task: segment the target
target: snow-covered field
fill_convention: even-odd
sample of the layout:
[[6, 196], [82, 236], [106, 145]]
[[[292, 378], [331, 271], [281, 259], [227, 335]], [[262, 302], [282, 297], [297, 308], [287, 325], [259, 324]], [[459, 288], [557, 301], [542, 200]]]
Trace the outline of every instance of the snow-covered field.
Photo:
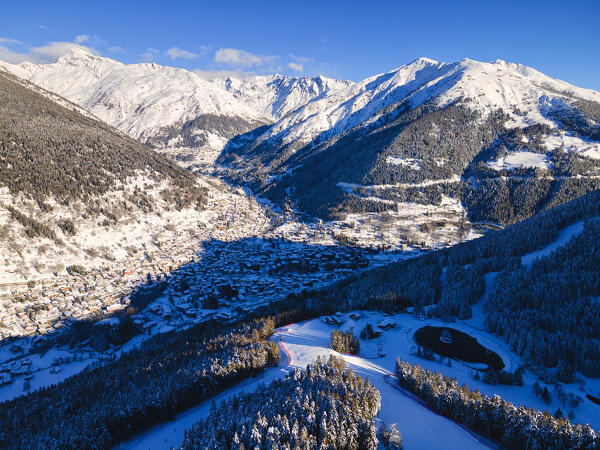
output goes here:
[[487, 166], [497, 171], [504, 170], [510, 170], [520, 168], [531, 168], [550, 169], [550, 163], [548, 155], [530, 152], [528, 151], [521, 151], [519, 152], [512, 152], [498, 160], [489, 162]]
[[552, 168], [552, 163], [550, 159], [550, 152], [556, 149], [561, 149], [568, 153], [573, 152], [585, 157], [593, 159], [600, 159], [600, 143], [580, 138], [562, 130], [556, 133], [543, 138], [543, 144], [548, 150], [547, 154], [528, 151], [526, 148], [520, 151], [511, 151], [501, 158], [494, 161], [490, 161], [485, 165], [494, 170], [510, 170], [520, 168], [537, 168], [547, 170]]
[[[488, 385], [472, 378], [473, 370], [458, 361], [444, 362], [425, 360], [415, 355], [413, 335], [416, 330], [426, 325], [453, 327], [476, 337], [481, 344], [497, 353], [505, 363], [507, 370], [515, 370], [521, 363], [521, 359], [511, 351], [503, 341], [475, 327], [476, 320], [450, 324], [435, 320], [421, 320], [409, 314], [388, 315], [376, 312], [360, 312], [339, 315], [334, 319], [342, 325], [330, 325], [319, 319], [288, 325], [277, 330], [273, 339], [280, 341], [282, 360], [280, 367], [268, 370], [256, 379], [249, 380], [219, 395], [215, 400], [219, 401], [239, 392], [253, 391], [260, 383], [266, 383], [285, 374], [290, 367], [304, 368], [318, 357], [327, 357], [332, 354], [344, 358], [354, 371], [369, 379], [382, 394], [382, 407], [376, 422], [396, 423], [403, 436], [406, 449], [461, 449], [486, 448], [486, 446], [457, 424], [427, 409], [386, 382], [384, 375], [394, 372], [396, 358], [434, 370], [439, 371], [489, 395], [497, 394], [514, 403], [552, 412], [561, 406], [555, 398], [549, 406], [533, 394], [532, 385], [538, 379], [527, 370], [524, 377], [524, 386]], [[185, 428], [208, 415], [211, 401], [207, 401], [179, 415], [176, 420], [156, 427], [119, 447], [123, 449], [164, 449], [181, 444]], [[337, 353], [329, 348], [330, 334], [333, 329], [347, 330], [352, 328], [357, 335], [368, 322], [377, 329], [377, 325], [395, 324], [393, 328], [383, 331], [382, 337], [369, 341], [361, 341], [360, 357]], [[595, 430], [600, 427], [600, 408], [586, 399], [575, 411], [575, 421], [589, 423]], [[584, 396], [577, 385], [562, 386], [568, 392]], [[586, 379], [587, 387], [600, 388], [600, 383]], [[384, 357], [378, 357], [379, 346], [383, 349]]]
[[564, 131], [560, 131], [550, 136], [544, 137], [544, 145], [550, 150], [557, 148], [562, 148], [567, 152], [575, 152], [593, 159], [600, 159], [600, 143], [588, 140]]
[[335, 234], [342, 234], [360, 245], [367, 245], [372, 242], [396, 249], [408, 250], [416, 248], [426, 249], [439, 248], [481, 236], [470, 228], [465, 209], [460, 201], [443, 195], [441, 205], [426, 205], [414, 203], [386, 201], [395, 206], [396, 210], [383, 213], [358, 213], [348, 214], [343, 221], [333, 221], [328, 223]]

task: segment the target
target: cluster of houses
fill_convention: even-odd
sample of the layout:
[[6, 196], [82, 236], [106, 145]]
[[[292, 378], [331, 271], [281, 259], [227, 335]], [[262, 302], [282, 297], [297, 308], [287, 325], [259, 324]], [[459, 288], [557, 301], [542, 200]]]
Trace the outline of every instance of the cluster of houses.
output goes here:
[[[56, 275], [50, 279], [0, 286], [0, 342], [6, 345], [0, 345], [0, 386], [31, 375], [32, 370], [27, 351], [12, 356], [8, 349], [21, 342], [20, 338], [36, 344], [43, 342], [50, 333], [59, 332], [73, 320], [110, 318], [135, 305], [137, 294], [145, 288], [153, 292], [152, 286], [161, 286], [158, 294], [136, 311], [133, 321], [148, 334], [191, 323], [196, 323], [212, 318], [227, 322], [258, 307], [283, 298], [290, 294], [320, 287], [353, 273], [386, 263], [401, 256], [397, 253], [382, 252], [377, 249], [340, 246], [329, 230], [321, 224], [307, 225], [294, 220], [274, 220], [259, 206], [248, 208], [246, 204], [239, 205], [225, 196], [213, 199], [214, 215], [206, 225], [165, 234], [160, 244], [151, 250], [146, 249], [115, 262], [106, 261], [103, 265]], [[61, 367], [51, 367], [55, 371]]]
[[283, 298], [292, 293], [298, 293], [305, 289], [313, 289], [332, 282], [349, 274], [384, 263], [380, 253], [369, 249], [305, 244], [277, 239], [249, 238], [240, 241], [226, 242], [215, 240], [206, 243], [196, 262], [188, 264], [171, 273], [165, 280], [167, 284], [160, 299], [154, 302], [133, 320], [148, 332], [165, 325], [172, 326], [206, 320], [209, 316], [226, 322], [257, 307]]
[[[247, 304], [268, 302], [288, 293], [311, 288], [338, 278], [352, 271], [363, 269], [376, 262], [379, 252], [375, 249], [337, 246], [335, 240], [320, 226], [307, 226], [294, 221], [274, 228], [259, 210], [248, 218], [248, 209], [226, 204], [216, 204], [217, 209], [226, 211], [213, 225], [184, 230], [161, 242], [159, 247], [151, 251], [143, 251], [120, 261], [90, 268], [87, 273], [65, 273], [33, 283], [15, 283], [9, 286], [0, 287], [0, 340], [10, 337], [40, 335], [60, 329], [67, 321], [88, 318], [101, 318], [129, 307], [129, 295], [139, 285], [166, 278], [172, 286], [177, 286], [179, 278], [192, 278], [189, 284], [195, 286], [191, 297], [172, 288], [173, 309], [167, 306], [161, 309], [163, 316], [177, 315], [171, 309], [193, 318], [192, 309], [205, 308], [215, 295], [221, 307], [230, 302], [240, 308]], [[219, 287], [230, 283], [237, 292], [234, 299], [219, 294]], [[174, 306], [181, 298], [187, 299], [178, 307]], [[214, 203], [225, 202], [221, 198]], [[191, 270], [195, 276], [186, 273]]]
[[164, 250], [141, 254], [110, 266], [97, 267], [84, 274], [61, 274], [51, 279], [11, 286], [0, 293], [0, 339], [15, 336], [24, 336], [34, 334], [45, 334], [61, 327], [65, 321], [88, 318], [94, 315], [109, 314], [124, 308], [123, 299], [136, 285], [156, 277], [163, 276], [180, 265], [193, 259], [196, 252], [194, 244], [182, 245], [181, 240], [173, 247], [164, 246]]

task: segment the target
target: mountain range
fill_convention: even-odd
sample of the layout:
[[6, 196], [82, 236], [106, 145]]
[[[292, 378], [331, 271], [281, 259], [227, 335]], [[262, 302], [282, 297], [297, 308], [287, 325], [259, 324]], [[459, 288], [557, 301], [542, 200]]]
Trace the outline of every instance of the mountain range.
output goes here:
[[207, 80], [198, 74], [187, 70], [147, 63], [127, 65], [111, 59], [100, 57], [75, 48], [52, 64], [23, 63], [19, 65], [2, 64], [7, 70], [79, 105], [102, 120], [146, 144], [156, 148], [183, 146], [219, 151], [230, 138], [279, 119], [292, 110], [330, 90], [348, 86], [354, 83], [322, 77], [310, 78], [291, 78], [278, 75], [255, 77], [246, 80], [228, 79]]
[[[488, 63], [465, 59], [452, 64], [421, 58], [386, 73], [373, 76], [357, 83], [323, 77], [293, 78], [280, 75], [205, 79], [203, 73], [146, 63], [128, 65], [75, 48], [52, 64], [0, 64], [6, 70], [73, 104], [159, 152], [172, 156], [187, 168], [202, 167], [287, 209], [292, 208], [309, 221], [316, 217], [337, 222], [358, 231], [347, 233], [359, 240], [365, 222], [385, 220], [403, 243], [428, 242], [422, 235], [467, 236], [470, 226], [505, 226], [600, 187], [600, 94], [549, 77], [529, 67], [498, 60]], [[406, 212], [425, 208], [447, 216], [445, 220], [419, 221], [417, 236], [405, 226]]]
[[233, 183], [243, 185], [281, 205], [293, 205], [299, 212], [325, 219], [343, 219], [350, 214], [391, 214], [411, 204], [440, 206], [446, 197], [461, 202], [470, 221], [507, 225], [600, 186], [600, 93], [553, 79], [531, 68], [498, 60], [488, 63], [466, 59], [450, 64], [422, 58], [383, 74], [375, 75], [357, 83], [321, 77], [293, 78], [278, 75], [250, 77], [246, 79], [222, 78], [204, 79], [200, 73], [153, 64], [126, 64], [75, 49], [53, 64], [1, 64], [5, 69], [69, 100], [132, 137], [156, 149], [175, 156], [186, 165], [204, 159]]
[[579, 88], [548, 77], [528, 67], [501, 61], [483, 63], [466, 59], [455, 63], [441, 63], [427, 59], [419, 59], [388, 73], [374, 76], [341, 90], [332, 91], [291, 112], [270, 126], [258, 129], [230, 141], [216, 162], [230, 169], [229, 178], [238, 183], [246, 183], [256, 192], [280, 203], [291, 201], [301, 210], [330, 220], [350, 213], [393, 211], [407, 203], [440, 204], [443, 194], [460, 200], [472, 220], [508, 224], [597, 187], [600, 164], [600, 93]]

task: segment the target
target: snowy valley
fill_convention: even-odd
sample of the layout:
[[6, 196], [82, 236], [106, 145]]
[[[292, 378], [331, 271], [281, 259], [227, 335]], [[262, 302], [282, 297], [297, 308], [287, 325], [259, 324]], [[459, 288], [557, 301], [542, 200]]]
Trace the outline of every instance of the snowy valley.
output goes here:
[[[192, 448], [199, 442], [259, 443], [256, 448], [292, 448], [295, 441], [327, 442], [345, 421], [357, 426], [348, 432], [348, 448], [377, 448], [377, 439], [390, 441], [396, 423], [404, 448], [548, 448], [552, 441], [588, 449], [600, 443], [600, 314], [598, 278], [600, 219], [600, 93], [568, 84], [520, 64], [469, 60], [447, 63], [424, 58], [357, 82], [322, 77], [251, 76], [244, 78], [208, 78], [198, 72], [150, 63], [126, 64], [75, 48], [51, 64], [0, 62], [0, 403], [0, 435], [9, 447]], [[253, 413], [233, 436], [213, 419], [240, 404]], [[487, 362], [495, 357], [499, 367], [462, 355], [444, 353], [459, 338], [480, 346]], [[254, 414], [257, 403], [272, 412], [268, 392], [289, 395], [285, 414]], [[332, 415], [339, 387], [363, 400]], [[442, 332], [432, 345], [419, 342], [419, 332], [429, 327]], [[329, 414], [314, 418], [313, 394], [330, 406]], [[459, 395], [468, 398], [469, 415], [447, 406]], [[505, 416], [491, 419], [483, 411], [493, 403]], [[360, 351], [343, 350], [333, 337], [359, 345]], [[329, 373], [329, 391], [319, 393], [320, 376]], [[298, 411], [309, 412], [286, 424]], [[511, 430], [499, 436], [497, 426]], [[297, 381], [296, 392], [284, 393]]]

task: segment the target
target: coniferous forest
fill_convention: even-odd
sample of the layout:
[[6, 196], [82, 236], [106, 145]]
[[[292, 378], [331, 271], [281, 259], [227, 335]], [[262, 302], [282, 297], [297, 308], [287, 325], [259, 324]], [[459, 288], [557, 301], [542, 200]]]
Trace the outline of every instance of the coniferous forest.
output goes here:
[[296, 369], [284, 378], [275, 380], [268, 386], [260, 387], [255, 393], [243, 393], [212, 407], [209, 416], [196, 424], [186, 432], [182, 448], [187, 449], [295, 449], [377, 449], [378, 440], [374, 419], [380, 408], [380, 394], [370, 383], [354, 373], [351, 368], [346, 368], [343, 360], [331, 356], [328, 362], [317, 361], [303, 370]]
[[471, 391], [466, 385], [460, 386], [456, 379], [408, 363], [398, 359], [396, 365], [396, 376], [398, 384], [403, 388], [417, 395], [432, 409], [465, 425], [470, 429], [496, 442], [506, 449], [536, 449], [599, 448], [600, 440], [588, 425], [572, 425], [568, 419], [554, 417], [546, 412], [520, 406], [516, 406], [496, 395], [490, 397], [477, 391]]
[[[549, 375], [561, 381], [571, 381], [576, 370], [592, 378], [600, 377], [600, 303], [595, 300], [600, 294], [600, 283], [597, 270], [600, 265], [600, 191], [595, 191], [502, 230], [490, 232], [481, 238], [449, 248], [375, 269], [322, 290], [317, 295], [323, 298], [336, 298], [347, 309], [378, 309], [390, 312], [414, 306], [415, 313], [433, 316], [447, 321], [471, 318], [471, 305], [482, 299], [486, 286], [486, 274], [494, 275], [488, 300], [484, 305], [488, 330], [499, 335], [532, 366], [549, 369]], [[584, 229], [561, 247], [529, 265], [521, 265], [521, 258], [554, 242], [563, 229], [580, 221]]]
[[109, 448], [157, 423], [173, 419], [175, 414], [212, 396], [224, 389], [279, 363], [279, 349], [276, 343], [265, 340], [273, 333], [274, 323], [272, 319], [251, 322], [224, 330], [217, 324], [196, 326], [184, 331], [156, 336], [112, 362], [91, 367], [55, 386], [51, 386], [0, 404], [0, 448], [60, 449]]

